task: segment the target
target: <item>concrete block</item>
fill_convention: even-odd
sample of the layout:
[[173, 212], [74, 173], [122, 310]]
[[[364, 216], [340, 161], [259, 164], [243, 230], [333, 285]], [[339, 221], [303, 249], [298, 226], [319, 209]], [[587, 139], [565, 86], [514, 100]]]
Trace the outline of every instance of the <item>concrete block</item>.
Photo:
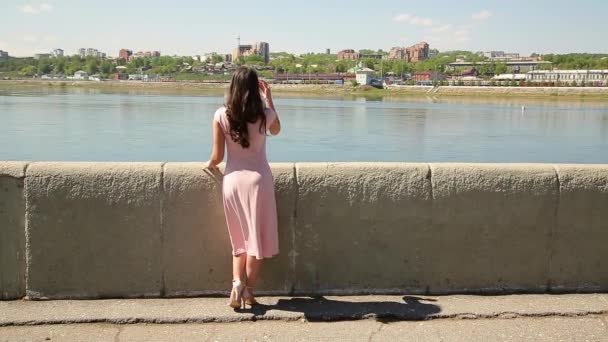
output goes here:
[[553, 290], [581, 290], [608, 291], [608, 165], [556, 165], [560, 182], [560, 194], [558, 214], [558, 225], [553, 235], [553, 239], [550, 280]]
[[231, 276], [230, 244], [223, 211], [220, 179], [216, 179], [204, 172], [202, 163], [166, 163], [164, 167], [164, 181], [162, 214], [163, 218], [163, 270], [166, 296], [188, 296], [215, 293], [229, 289]]
[[433, 233], [430, 229], [431, 215], [431, 192], [430, 171], [427, 164], [386, 163], [318, 163], [314, 164], [296, 163], [299, 196], [297, 206], [295, 245], [296, 293], [335, 293], [339, 294], [412, 290], [424, 287], [424, 276], [431, 265], [421, 263]]
[[161, 163], [33, 163], [28, 168], [26, 182], [29, 257], [28, 264], [27, 295], [32, 298], [94, 298], [159, 296], [161, 292], [161, 228], [160, 221]]
[[432, 227], [434, 244], [429, 258], [424, 261], [425, 266], [434, 270], [429, 285], [430, 292], [442, 293], [447, 292], [485, 291], [494, 292], [523, 290], [528, 291], [544, 291], [547, 287], [550, 235], [556, 224], [556, 214], [558, 194], [557, 174], [551, 165], [525, 164], [431, 164], [433, 191], [433, 214]]
[[[229, 290], [232, 277], [231, 254], [230, 242], [222, 204], [221, 185], [215, 178], [203, 171], [201, 163], [169, 163], [165, 165], [164, 180], [163, 209], [163, 256], [165, 291], [166, 296], [188, 296], [204, 294], [224, 293]], [[257, 287], [259, 293], [286, 293], [291, 289], [290, 254], [293, 229], [292, 225], [296, 194], [293, 164], [272, 164], [272, 170], [275, 180], [276, 197], [278, 206], [280, 245], [281, 253], [276, 258], [265, 261], [260, 280]]]
[[4, 162], [0, 161], [0, 300], [16, 299], [25, 296], [25, 260], [26, 256], [25, 247], [25, 201], [24, 192], [25, 162]]

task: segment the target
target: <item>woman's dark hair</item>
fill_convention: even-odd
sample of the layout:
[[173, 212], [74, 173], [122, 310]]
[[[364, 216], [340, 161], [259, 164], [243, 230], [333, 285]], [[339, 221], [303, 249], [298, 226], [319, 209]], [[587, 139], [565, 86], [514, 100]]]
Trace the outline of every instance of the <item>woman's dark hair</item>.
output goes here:
[[263, 102], [260, 94], [257, 74], [254, 69], [246, 67], [239, 67], [233, 74], [226, 102], [226, 112], [230, 128], [230, 135], [232, 140], [245, 148], [249, 147], [249, 140], [248, 123], [255, 123], [260, 119], [260, 133], [266, 134], [266, 119]]

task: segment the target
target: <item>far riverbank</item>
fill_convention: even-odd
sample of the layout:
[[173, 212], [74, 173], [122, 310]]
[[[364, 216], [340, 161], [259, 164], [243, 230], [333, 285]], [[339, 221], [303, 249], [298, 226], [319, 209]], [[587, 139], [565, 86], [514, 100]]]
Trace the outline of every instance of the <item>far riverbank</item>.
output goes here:
[[[271, 86], [276, 94], [291, 94], [321, 96], [339, 96], [394, 97], [421, 96], [444, 97], [505, 97], [546, 98], [588, 98], [604, 100], [608, 100], [608, 87], [496, 87], [474, 86], [445, 86], [434, 88], [430, 86], [392, 86], [388, 89], [379, 89], [367, 86], [353, 87], [349, 85], [275, 84]], [[152, 90], [160, 92], [175, 92], [195, 94], [220, 94], [224, 92], [228, 85], [227, 83], [160, 82], [116, 81], [105, 81], [101, 82], [87, 81], [30, 80], [1, 80], [0, 87], [60, 87], [123, 90]]]

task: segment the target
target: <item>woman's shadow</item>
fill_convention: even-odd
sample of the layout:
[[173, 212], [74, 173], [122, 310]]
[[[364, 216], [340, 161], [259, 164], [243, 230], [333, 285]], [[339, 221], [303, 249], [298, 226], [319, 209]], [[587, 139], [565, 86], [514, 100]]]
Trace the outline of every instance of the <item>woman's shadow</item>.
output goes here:
[[376, 301], [364, 302], [353, 302], [327, 299], [323, 297], [305, 298], [280, 299], [275, 305], [268, 305], [260, 304], [252, 307], [251, 309], [241, 311], [253, 313], [256, 316], [265, 316], [269, 310], [295, 312], [301, 312], [308, 321], [327, 321], [350, 320], [369, 318], [375, 318], [378, 320], [423, 320], [427, 319], [433, 314], [440, 313], [441, 309], [438, 305], [424, 302], [437, 302], [433, 299], [411, 296], [403, 296], [403, 302], [380, 302]]

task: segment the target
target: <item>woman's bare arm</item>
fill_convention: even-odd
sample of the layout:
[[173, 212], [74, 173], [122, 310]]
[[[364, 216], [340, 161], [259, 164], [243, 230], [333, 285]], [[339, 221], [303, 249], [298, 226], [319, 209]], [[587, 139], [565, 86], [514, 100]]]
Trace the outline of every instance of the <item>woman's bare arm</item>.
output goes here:
[[207, 163], [207, 167], [214, 169], [219, 164], [223, 161], [224, 157], [225, 149], [225, 138], [224, 133], [221, 127], [219, 122], [213, 119], [213, 145], [211, 154], [210, 159]]
[[273, 103], [272, 98], [273, 97], [269, 97], [267, 103], [268, 101], [269, 108], [270, 108], [276, 113], [276, 117], [275, 119], [270, 125], [268, 129], [271, 134], [273, 135], [277, 135], [279, 134], [281, 129], [281, 125], [280, 120]]
[[260, 80], [259, 85], [267, 104], [267, 106], [275, 112], [276, 116], [275, 120], [272, 122], [268, 128], [268, 131], [273, 135], [278, 135], [281, 129], [281, 125], [279, 117], [274, 105], [270, 87], [266, 82]]

